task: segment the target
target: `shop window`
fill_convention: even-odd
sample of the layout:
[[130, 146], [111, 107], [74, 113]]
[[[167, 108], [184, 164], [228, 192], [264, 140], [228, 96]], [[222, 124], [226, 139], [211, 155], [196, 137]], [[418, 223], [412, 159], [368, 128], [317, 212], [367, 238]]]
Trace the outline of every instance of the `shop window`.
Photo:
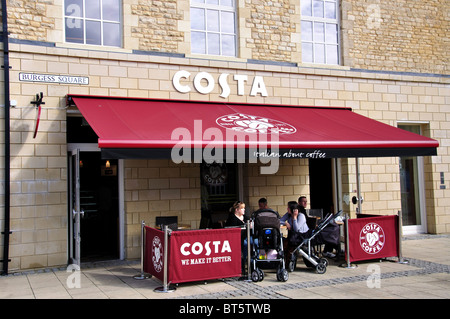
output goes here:
[[84, 44], [108, 46], [118, 47], [122, 47], [122, 27], [121, 23], [122, 17], [122, 0], [65, 0], [64, 5], [65, 31], [65, 42]]
[[201, 54], [227, 56], [236, 56], [236, 44], [237, 40], [236, 27], [236, 9], [235, 0], [192, 0], [190, 12], [191, 22], [191, 52], [197, 54]]
[[302, 61], [305, 63], [329, 64], [340, 65], [339, 42], [339, 16], [338, 11], [339, 5], [338, 0], [301, 0], [301, 28], [302, 50]]

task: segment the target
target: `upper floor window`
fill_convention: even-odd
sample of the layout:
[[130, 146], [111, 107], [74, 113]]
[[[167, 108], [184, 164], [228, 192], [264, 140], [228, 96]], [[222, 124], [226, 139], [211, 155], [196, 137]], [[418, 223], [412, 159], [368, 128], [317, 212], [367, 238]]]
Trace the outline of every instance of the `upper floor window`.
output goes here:
[[302, 58], [303, 62], [326, 64], [339, 64], [339, 34], [338, 11], [338, 0], [301, 0], [301, 20]]
[[191, 21], [191, 52], [198, 54], [218, 55], [227, 56], [236, 56], [236, 9], [235, 0], [191, 0], [191, 7], [190, 11]]
[[121, 8], [121, 0], [65, 0], [64, 6], [65, 24], [65, 42], [85, 44], [110, 46], [114, 46], [118, 47], [122, 46], [121, 17], [122, 15]]

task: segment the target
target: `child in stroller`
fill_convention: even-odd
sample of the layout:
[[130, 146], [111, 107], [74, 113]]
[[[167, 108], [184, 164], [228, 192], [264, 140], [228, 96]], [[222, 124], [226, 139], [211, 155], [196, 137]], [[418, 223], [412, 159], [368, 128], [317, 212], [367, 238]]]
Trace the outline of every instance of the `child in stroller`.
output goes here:
[[285, 266], [282, 238], [280, 230], [280, 217], [278, 213], [270, 209], [260, 209], [253, 213], [252, 219], [254, 224], [253, 231], [254, 244], [253, 245], [252, 262], [253, 270], [251, 274], [251, 279], [255, 282], [264, 280], [264, 273], [261, 269], [277, 269], [277, 281], [287, 281], [289, 276]]

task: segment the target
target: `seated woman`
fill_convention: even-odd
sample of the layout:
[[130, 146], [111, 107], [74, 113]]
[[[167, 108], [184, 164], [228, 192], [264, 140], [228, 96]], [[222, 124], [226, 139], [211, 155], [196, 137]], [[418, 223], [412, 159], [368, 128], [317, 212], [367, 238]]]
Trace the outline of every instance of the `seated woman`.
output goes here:
[[281, 217], [280, 222], [281, 225], [285, 225], [288, 229], [289, 231], [288, 225], [290, 228], [291, 224], [290, 223], [286, 223], [288, 219], [290, 219], [292, 215], [291, 208], [290, 210], [291, 205], [292, 205], [296, 203], [296, 201], [289, 201], [287, 205], [287, 212]]
[[302, 233], [306, 233], [310, 230], [307, 224], [307, 218], [306, 213], [301, 212], [298, 203], [294, 201], [290, 201], [288, 204], [288, 212], [280, 219], [280, 223], [285, 225], [287, 227], [288, 231], [292, 231]]
[[[228, 218], [225, 224], [226, 227], [235, 227], [239, 226], [241, 227], [246, 225], [249, 218], [245, 214], [245, 203], [238, 201], [233, 204], [233, 205], [230, 209], [230, 213]], [[241, 266], [242, 268], [242, 275], [245, 271], [245, 266], [247, 259], [247, 230], [243, 227], [241, 234], [242, 258]]]
[[300, 244], [300, 240], [309, 236], [310, 230], [307, 224], [307, 218], [306, 214], [301, 211], [297, 202], [293, 201], [289, 203], [288, 208], [288, 212], [281, 218], [280, 222], [284, 223], [288, 231], [288, 237], [287, 242], [285, 248], [287, 252], [286, 257]]
[[230, 213], [228, 218], [225, 224], [226, 227], [237, 226], [242, 226], [246, 225], [247, 221], [249, 219], [245, 214], [245, 203], [238, 201], [233, 204], [233, 205], [230, 209]]

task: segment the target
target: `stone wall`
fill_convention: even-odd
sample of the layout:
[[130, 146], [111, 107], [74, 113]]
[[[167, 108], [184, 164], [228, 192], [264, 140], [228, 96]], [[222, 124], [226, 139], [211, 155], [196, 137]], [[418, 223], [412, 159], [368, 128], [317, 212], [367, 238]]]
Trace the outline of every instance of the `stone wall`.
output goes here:
[[245, 46], [252, 49], [252, 54], [250, 58], [258, 60], [280, 61], [287, 62], [299, 62], [297, 53], [300, 49], [300, 45], [296, 36], [300, 23], [299, 16], [296, 12], [295, 1], [287, 0], [261, 1], [257, 0], [247, 0], [245, 3], [246, 7], [250, 9], [250, 16], [245, 19], [245, 26], [251, 30], [251, 37], [246, 38]]
[[[447, 28], [450, 19], [446, 13], [446, 1], [442, 0], [381, 2], [377, 0], [341, 0], [341, 49], [343, 60], [343, 66], [361, 69], [408, 72], [448, 74], [449, 70], [448, 64], [450, 40]], [[301, 53], [300, 6], [298, 0], [276, 0], [268, 1], [246, 0], [236, 0], [237, 5], [238, 37], [238, 59], [252, 59], [296, 63], [301, 64]], [[190, 55], [190, 3], [186, 0], [148, 1], [123, 0], [123, 25], [124, 45], [123, 49], [117, 49], [178, 53]], [[63, 0], [43, 0], [37, 1], [9, 0], [8, 17], [10, 37], [25, 40], [51, 42], [64, 45]]]
[[48, 41], [47, 30], [55, 30], [55, 17], [49, 16], [47, 10], [52, 6], [54, 1], [51, 0], [43, 1], [12, 0], [7, 2], [8, 8], [8, 29], [11, 37], [14, 38], [38, 41]]
[[343, 44], [344, 64], [356, 68], [376, 70], [386, 70], [408, 72], [417, 72], [445, 74], [449, 74], [450, 40], [448, 33], [449, 18], [448, 13], [448, 2], [444, 0], [411, 1], [407, 0], [391, 1], [363, 0], [353, 1], [342, 0], [342, 19], [343, 35], [346, 40]]
[[178, 44], [184, 40], [184, 32], [178, 29], [178, 21], [183, 20], [184, 16], [179, 11], [177, 7], [177, 0], [164, 0], [162, 1], [140, 1], [136, 4], [131, 4], [131, 14], [137, 17], [138, 21], [138, 26], [131, 29], [131, 37], [139, 38], [139, 50], [178, 53]]

